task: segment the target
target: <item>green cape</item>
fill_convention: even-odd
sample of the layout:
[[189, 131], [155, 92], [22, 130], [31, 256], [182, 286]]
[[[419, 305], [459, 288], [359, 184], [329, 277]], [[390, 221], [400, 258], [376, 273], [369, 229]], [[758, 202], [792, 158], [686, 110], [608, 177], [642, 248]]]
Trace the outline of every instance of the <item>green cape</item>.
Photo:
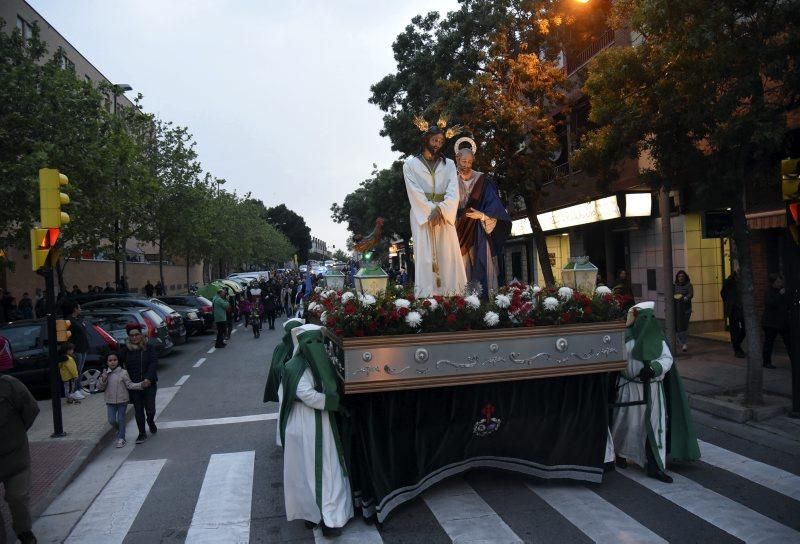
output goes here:
[[325, 350], [323, 335], [320, 330], [311, 330], [298, 334], [299, 352], [284, 365], [283, 378], [284, 394], [279, 419], [281, 442], [285, 446], [285, 433], [288, 420], [297, 400], [297, 387], [306, 368], [310, 368], [314, 379], [314, 386], [316, 390], [325, 394], [324, 412], [315, 409], [315, 466], [316, 498], [317, 504], [321, 509], [322, 485], [322, 417], [328, 417], [337, 451], [337, 455], [345, 477], [348, 473], [338, 422], [335, 412], [340, 409], [340, 399], [339, 384], [335, 371]]
[[653, 360], [658, 358], [662, 352], [662, 343], [666, 339], [652, 309], [643, 309], [638, 312], [637, 317], [632, 325], [626, 329], [625, 342], [634, 339], [635, 343], [632, 352], [633, 357], [648, 364]]
[[291, 358], [293, 350], [293, 344], [291, 336], [291, 330], [296, 327], [304, 324], [296, 320], [291, 320], [284, 324], [284, 329], [285, 333], [281, 342], [274, 348], [271, 364], [268, 370], [268, 375], [263, 397], [263, 402], [278, 402], [278, 388], [280, 384], [285, 363]]

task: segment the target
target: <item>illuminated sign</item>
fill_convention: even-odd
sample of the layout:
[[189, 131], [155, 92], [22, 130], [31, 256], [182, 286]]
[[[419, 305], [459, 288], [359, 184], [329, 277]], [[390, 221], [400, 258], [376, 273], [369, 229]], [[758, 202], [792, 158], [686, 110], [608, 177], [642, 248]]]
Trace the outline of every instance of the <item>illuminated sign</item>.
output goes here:
[[625, 195], [625, 200], [626, 204], [625, 209], [625, 217], [645, 217], [651, 215], [652, 207], [652, 196], [650, 192], [642, 193], [629, 193]]
[[537, 216], [543, 231], [547, 231], [606, 220], [620, 218], [621, 214], [617, 201], [616, 196], [611, 196], [601, 199], [541, 214]]

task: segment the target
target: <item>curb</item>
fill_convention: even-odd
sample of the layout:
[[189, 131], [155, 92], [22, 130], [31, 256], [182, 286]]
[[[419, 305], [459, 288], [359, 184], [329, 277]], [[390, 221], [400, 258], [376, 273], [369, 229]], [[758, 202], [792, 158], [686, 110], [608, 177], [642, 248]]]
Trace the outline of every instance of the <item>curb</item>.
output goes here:
[[[114, 441], [115, 433], [114, 429], [110, 425], [108, 429], [95, 443], [89, 443], [89, 441], [83, 446], [78, 454], [55, 481], [46, 494], [36, 503], [31, 505], [31, 516], [34, 520], [40, 517], [47, 509], [50, 505], [67, 487], [90, 461], [94, 457], [102, 450]], [[133, 417], [134, 413], [132, 409], [130, 412], [126, 412], [126, 426]]]
[[748, 421], [764, 421], [787, 413], [791, 405], [782, 397], [764, 394], [765, 405], [753, 407], [746, 406], [736, 400], [737, 395], [724, 392], [720, 393], [698, 394], [690, 394], [688, 400], [691, 408], [725, 419], [739, 423], [744, 423]]

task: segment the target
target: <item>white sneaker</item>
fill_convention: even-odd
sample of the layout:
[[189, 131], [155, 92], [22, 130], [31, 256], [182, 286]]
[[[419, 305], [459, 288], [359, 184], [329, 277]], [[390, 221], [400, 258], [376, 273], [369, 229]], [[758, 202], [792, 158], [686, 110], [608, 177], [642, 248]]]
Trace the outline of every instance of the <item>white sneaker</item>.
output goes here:
[[122, 439], [118, 439], [116, 443], [116, 448], [121, 448], [125, 446], [126, 444], [126, 440]]
[[683, 344], [682, 349], [683, 352], [687, 352], [688, 350], [687, 345], [685, 344]]
[[86, 398], [86, 397], [81, 390], [78, 390], [73, 393], [75, 399], [82, 400]]

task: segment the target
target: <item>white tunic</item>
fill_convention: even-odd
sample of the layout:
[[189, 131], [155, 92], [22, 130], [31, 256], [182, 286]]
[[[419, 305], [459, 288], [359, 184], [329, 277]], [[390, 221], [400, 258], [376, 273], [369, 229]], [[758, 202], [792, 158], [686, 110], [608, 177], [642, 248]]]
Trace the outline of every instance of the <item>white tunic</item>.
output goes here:
[[[286, 423], [284, 455], [284, 491], [287, 520], [302, 519], [316, 523], [320, 522], [320, 513], [326, 526], [335, 528], [343, 527], [354, 514], [350, 484], [340, 463], [334, 438], [327, 412], [323, 411], [325, 404], [325, 395], [315, 390], [311, 371], [307, 368], [300, 379], [297, 388], [297, 399]], [[318, 409], [322, 414], [322, 490], [321, 513], [316, 501], [315, 459], [316, 434], [315, 413]]]
[[[466, 284], [466, 276], [459, 245], [455, 224], [459, 200], [458, 178], [453, 160], [438, 161], [433, 177], [421, 158], [415, 156], [406, 160], [403, 167], [406, 188], [411, 207], [410, 216], [410, 223], [413, 240], [415, 265], [415, 296], [421, 297], [437, 294], [461, 294]], [[440, 209], [445, 222], [433, 228], [427, 221], [432, 211], [437, 205]], [[432, 202], [426, 194], [444, 194], [444, 200], [440, 202]], [[434, 259], [438, 262], [440, 285], [437, 286], [436, 277], [434, 273]]]
[[[643, 467], [646, 463], [645, 445], [646, 441], [645, 416], [645, 405], [616, 408], [612, 433], [616, 454]], [[655, 361], [662, 365], [662, 374], [651, 379], [650, 385], [651, 415], [650, 421], [663, 467], [666, 466], [666, 401], [663, 388], [663, 378], [673, 365], [673, 359], [666, 343], [662, 341], [662, 353]], [[626, 350], [629, 355], [627, 368], [621, 373], [617, 383], [617, 402], [630, 402], [644, 400], [644, 387], [637, 376], [643, 367], [643, 362], [633, 358], [632, 351], [636, 340], [631, 340], [626, 343]]]

